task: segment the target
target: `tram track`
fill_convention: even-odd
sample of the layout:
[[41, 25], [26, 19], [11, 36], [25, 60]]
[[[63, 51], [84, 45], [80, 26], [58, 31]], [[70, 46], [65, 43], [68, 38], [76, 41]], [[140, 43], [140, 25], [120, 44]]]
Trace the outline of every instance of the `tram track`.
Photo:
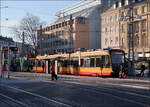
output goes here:
[[[90, 83], [81, 83], [81, 80], [80, 82], [76, 81], [78, 82], [69, 81], [65, 81], [61, 82], [63, 81], [56, 82], [52, 81], [48, 81], [40, 80], [43, 82], [53, 83], [57, 85], [61, 85], [69, 88], [72, 87], [79, 87], [76, 89], [78, 89], [89, 92], [95, 93], [100, 95], [104, 95], [114, 98], [118, 99], [122, 101], [124, 101], [135, 104], [139, 105], [143, 107], [149, 107], [150, 105], [142, 102], [136, 101], [130, 98], [124, 98], [117, 95], [115, 95], [112, 93], [108, 93], [108, 90], [114, 92], [114, 91], [120, 94], [125, 94], [121, 96], [123, 96], [126, 95], [134, 97], [141, 97], [145, 99], [150, 100], [150, 97], [149, 96], [136, 93], [127, 91], [126, 89], [126, 91], [118, 89], [113, 88], [115, 89], [113, 89], [109, 87], [110, 88], [106, 87], [103, 87], [105, 86], [101, 87], [97, 85], [94, 85], [94, 87], [90, 85], [88, 84]], [[75, 86], [76, 85], [78, 86]]]
[[[22, 102], [17, 100], [5, 95], [0, 93], [0, 101], [8, 105], [14, 107], [12, 106], [19, 107], [29, 107], [29, 106]], [[1, 104], [1, 106], [2, 106], [2, 105]]]
[[[138, 102], [136, 98], [134, 101], [134, 99], [131, 98], [133, 97], [137, 97], [137, 98], [139, 97], [143, 98], [147, 100], [150, 100], [150, 97], [147, 95], [140, 94], [136, 92], [136, 90], [133, 89], [136, 89], [136, 87], [128, 87], [128, 85], [127, 88], [132, 88], [131, 90], [135, 90], [134, 91], [135, 92], [128, 91], [127, 89], [125, 90], [122, 88], [126, 87], [126, 86], [117, 89], [116, 86], [120, 87], [120, 85], [106, 82], [106, 83], [100, 85], [100, 83], [98, 84], [93, 84], [91, 85], [92, 82], [82, 81], [75, 80], [77, 81], [72, 80], [74, 81], [70, 80], [71, 81], [65, 80], [61, 81], [61, 78], [60, 81], [56, 82], [57, 81], [41, 80], [39, 81], [50, 83], [48, 82], [53, 83], [57, 85], [60, 85], [65, 86], [69, 88], [69, 87], [73, 87], [77, 86], [78, 88], [76, 89], [78, 89], [89, 92], [95, 93], [99, 95], [103, 95], [108, 96], [113, 98], [118, 99], [122, 101], [126, 101], [126, 102], [138, 105], [142, 107], [149, 107], [149, 104], [139, 101]], [[116, 92], [120, 94], [122, 94], [122, 96], [127, 95], [131, 97], [128, 97], [124, 98], [119, 96], [119, 95], [111, 93], [108, 93], [109, 90], [109, 92], [113, 91], [111, 92]], [[103, 85], [105, 86], [102, 86]], [[101, 91], [102, 90], [104, 91]]]
[[[127, 98], [118, 96], [119, 95], [114, 95], [113, 93], [109, 93], [108, 90], [111, 91], [116, 91], [118, 93], [123, 94], [125, 94], [121, 96], [128, 95], [134, 97], [142, 97], [148, 100], [150, 100], [150, 97], [145, 95], [138, 94], [131, 92], [126, 92], [113, 89], [101, 87], [100, 89], [100, 87], [96, 87], [96, 89], [93, 87], [87, 85], [89, 84], [81, 83], [70, 82], [70, 81], [68, 82], [64, 82], [60, 83], [61, 85], [69, 87], [73, 87], [71, 86], [76, 87], [72, 84], [76, 84], [78, 88], [76, 89], [80, 89], [84, 91], [95, 93], [100, 95], [104, 95], [114, 98], [118, 99], [122, 101], [127, 101], [125, 102], [131, 103], [144, 107], [149, 107], [150, 105], [142, 102], [136, 101], [131, 98]], [[103, 92], [102, 90], [103, 88]], [[57, 83], [58, 85], [58, 82]], [[81, 86], [78, 86], [79, 85]]]
[[[31, 99], [33, 98], [30, 96], [36, 97], [37, 100], [37, 98], [42, 102], [47, 102], [48, 105], [46, 106], [50, 106], [51, 103], [53, 106], [60, 107], [73, 107], [73, 106], [59, 101], [49, 98], [42, 96], [38, 94], [26, 91], [22, 89], [17, 88], [5, 85], [3, 85], [1, 86], [11, 89], [9, 90], [13, 90], [17, 91], [18, 94], [20, 92], [26, 94], [23, 96], [26, 96], [31, 97], [30, 99]], [[17, 104], [21, 105], [21, 107], [38, 107], [38, 106], [33, 104], [35, 106], [32, 106], [32, 103], [30, 104], [26, 104], [22, 102], [24, 101], [20, 101], [8, 96], [4, 95], [5, 94], [0, 94], [0, 96], [4, 97], [8, 99]]]
[[[92, 88], [92, 87], [88, 82], [86, 83], [82, 81], [78, 81], [74, 82], [75, 81], [68, 81], [66, 80], [65, 82], [65, 79], [62, 83], [62, 81], [57, 82], [49, 81], [42, 80], [40, 81], [47, 82], [55, 83], [57, 84], [69, 87], [72, 86], [74, 85], [72, 84], [80, 85], [80, 87], [78, 87], [78, 89], [85, 90], [89, 92], [93, 92], [98, 94], [102, 94], [116, 98], [120, 100], [126, 101], [132, 103], [140, 105], [145, 107], [149, 107], [149, 105], [141, 102], [132, 100], [133, 99], [123, 98], [118, 96], [111, 93], [106, 92], [109, 90], [110, 91], [117, 91], [117, 93], [118, 93], [131, 96], [140, 97], [147, 99], [150, 99], [150, 98], [149, 96], [136, 93], [127, 91], [128, 90], [122, 90], [114, 88], [116, 89], [114, 89], [106, 87], [102, 86], [104, 87], [100, 87], [98, 84], [93, 86], [97, 88], [95, 89], [96, 88]], [[119, 84], [105, 83], [104, 84], [105, 85], [109, 85], [116, 86]], [[99, 91], [101, 90], [108, 90], [106, 91]], [[134, 86], [133, 88], [135, 88]], [[82, 86], [84, 87], [81, 87]]]
[[[134, 96], [142, 97], [147, 99], [150, 100], [150, 97], [145, 95], [138, 94], [130, 92], [121, 91], [113, 89], [108, 88], [104, 87], [106, 88], [102, 87], [96, 87], [96, 90], [95, 88], [90, 86], [89, 84], [83, 83], [71, 82], [65, 82], [69, 87], [69, 85], [70, 83], [73, 84], [79, 85], [78, 88], [79, 89], [84, 90], [89, 92], [93, 92], [98, 94], [102, 94], [113, 97], [114, 98], [116, 98], [120, 100], [125, 101], [132, 103], [137, 104], [144, 107], [150, 107], [150, 105], [148, 104], [146, 104], [142, 102], [132, 100], [132, 99], [120, 97], [111, 93], [108, 93], [108, 89], [110, 91], [116, 91], [118, 93], [127, 94], [131, 96], [131, 95]], [[70, 86], [74, 86], [73, 85], [70, 85]], [[103, 88], [103, 92], [102, 90]]]

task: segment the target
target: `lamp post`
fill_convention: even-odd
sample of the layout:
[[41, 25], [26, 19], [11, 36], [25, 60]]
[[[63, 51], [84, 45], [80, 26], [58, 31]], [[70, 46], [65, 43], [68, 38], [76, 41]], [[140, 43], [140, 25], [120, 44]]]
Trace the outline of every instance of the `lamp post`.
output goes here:
[[72, 14], [70, 16], [70, 23], [69, 36], [70, 41], [69, 44], [69, 73], [71, 73], [71, 60], [72, 46], [72, 36], [73, 28], [72, 27], [73, 23]]
[[40, 46], [39, 44], [40, 48], [40, 53], [42, 56], [42, 39], [43, 41], [42, 32], [42, 25], [40, 25], [40, 39], [39, 37], [40, 41]]
[[128, 58], [131, 63], [131, 66], [129, 62], [128, 65], [128, 75], [130, 75], [134, 76], [135, 74], [135, 70], [134, 65], [135, 59], [134, 44], [134, 19], [141, 19], [141, 16], [136, 15], [136, 17], [134, 17], [133, 5], [132, 4], [129, 8], [129, 11], [130, 15], [128, 16], [121, 16], [120, 18], [121, 20], [128, 19], [129, 23], [129, 29], [128, 33], [129, 37], [128, 35], [128, 42], [129, 40], [128, 45]]

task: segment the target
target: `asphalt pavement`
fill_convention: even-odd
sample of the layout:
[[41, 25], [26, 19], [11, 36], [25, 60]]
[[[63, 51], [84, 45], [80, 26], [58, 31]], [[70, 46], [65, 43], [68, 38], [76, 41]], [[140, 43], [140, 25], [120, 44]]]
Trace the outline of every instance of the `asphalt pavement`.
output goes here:
[[150, 78], [148, 77], [143, 77], [139, 78], [135, 77], [129, 77], [126, 79], [114, 78], [106, 77], [108, 78], [94, 77], [82, 76], [62, 75], [58, 75], [58, 80], [52, 81], [51, 78], [51, 74], [33, 73], [10, 72], [10, 78], [7, 78], [7, 76], [5, 73], [5, 78], [0, 78], [0, 103], [1, 107], [134, 107], [150, 107]]

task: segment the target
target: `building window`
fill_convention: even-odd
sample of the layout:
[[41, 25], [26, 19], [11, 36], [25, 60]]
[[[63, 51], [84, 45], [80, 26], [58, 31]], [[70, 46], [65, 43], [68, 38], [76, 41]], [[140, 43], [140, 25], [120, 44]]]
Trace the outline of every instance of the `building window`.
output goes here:
[[135, 39], [135, 46], [139, 47], [140, 43], [140, 39], [139, 36], [136, 36]]
[[81, 17], [78, 17], [77, 20], [77, 24], [85, 24], [85, 18]]
[[122, 33], [126, 32], [125, 31], [125, 26], [126, 25], [122, 24]]
[[56, 24], [56, 28], [58, 28], [58, 24]]
[[59, 29], [61, 27], [61, 23], [59, 23]]
[[105, 18], [105, 25], [107, 22], [107, 15]]
[[62, 27], [64, 27], [64, 22], [62, 22]]
[[118, 21], [118, 14], [115, 14], [115, 21]]
[[110, 16], [110, 22], [113, 22], [113, 18], [114, 17]]
[[140, 29], [140, 25], [139, 22], [135, 22], [135, 33], [139, 33]]
[[146, 6], [142, 6], [142, 13], [146, 13], [147, 11], [147, 7]]
[[107, 37], [106, 39], [105, 37], [105, 45], [107, 45], [108, 41]]
[[141, 37], [142, 47], [146, 47], [147, 42], [146, 41], [146, 35], [144, 35]]
[[118, 37], [115, 37], [115, 44], [119, 43], [118, 42]]
[[142, 32], [146, 32], [146, 20], [143, 20], [141, 26], [142, 26], [141, 29], [142, 27]]
[[53, 29], [55, 29], [55, 25], [53, 25]]
[[113, 27], [110, 27], [110, 34], [113, 33]]
[[139, 15], [139, 8], [135, 8], [135, 15]]
[[110, 40], [110, 46], [113, 42], [112, 38], [111, 37]]
[[122, 46], [124, 49], [125, 45], [125, 38], [122, 38]]
[[107, 30], [109, 29], [105, 28], [105, 34], [109, 31]]
[[65, 26], [67, 26], [67, 21], [63, 23], [65, 23]]

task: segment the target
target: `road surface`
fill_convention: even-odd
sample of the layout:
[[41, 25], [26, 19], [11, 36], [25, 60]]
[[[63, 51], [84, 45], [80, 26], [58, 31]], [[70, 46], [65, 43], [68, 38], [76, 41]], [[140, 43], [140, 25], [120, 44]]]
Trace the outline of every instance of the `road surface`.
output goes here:
[[81, 76], [59, 75], [59, 79], [52, 82], [50, 74], [32, 73], [11, 72], [11, 74], [10, 78], [1, 78], [0, 81], [0, 103], [1, 107], [150, 107], [150, 81], [149, 79], [131, 78], [128, 79], [110, 78], [93, 77]]

